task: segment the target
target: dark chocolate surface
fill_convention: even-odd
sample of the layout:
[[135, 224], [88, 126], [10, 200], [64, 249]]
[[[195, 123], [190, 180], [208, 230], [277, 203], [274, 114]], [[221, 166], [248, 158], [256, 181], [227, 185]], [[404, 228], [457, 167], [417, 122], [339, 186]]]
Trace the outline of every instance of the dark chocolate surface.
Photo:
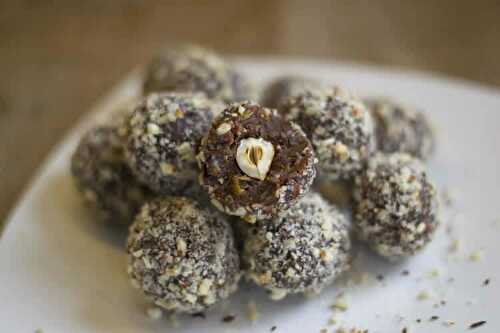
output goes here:
[[[203, 140], [199, 157], [201, 169], [201, 183], [207, 189], [212, 201], [219, 201], [215, 204], [223, 207], [227, 213], [243, 216], [247, 215], [254, 216], [264, 215], [269, 216], [288, 207], [292, 204], [308, 190], [315, 176], [314, 155], [311, 145], [300, 129], [278, 115], [275, 110], [267, 109], [253, 103], [233, 104], [221, 114], [213, 123], [207, 137]], [[271, 143], [274, 147], [275, 153], [272, 163], [265, 179], [260, 180], [247, 176], [239, 167], [236, 160], [236, 151], [241, 140], [248, 138], [261, 138]], [[230, 128], [224, 134], [218, 134], [217, 129], [223, 124], [229, 124]]]

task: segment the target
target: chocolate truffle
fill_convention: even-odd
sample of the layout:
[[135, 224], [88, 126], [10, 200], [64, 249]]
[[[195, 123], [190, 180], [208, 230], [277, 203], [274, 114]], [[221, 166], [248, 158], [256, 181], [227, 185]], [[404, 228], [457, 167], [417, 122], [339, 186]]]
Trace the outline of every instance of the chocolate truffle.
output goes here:
[[283, 76], [285, 77], [280, 77], [272, 81], [265, 88], [261, 100], [261, 104], [267, 107], [276, 108], [279, 110], [286, 100], [293, 96], [303, 92], [309, 89], [316, 89], [321, 87], [320, 83], [309, 78], [294, 76]]
[[162, 94], [152, 94], [146, 97], [136, 108], [129, 120], [127, 154], [130, 166], [140, 180], [154, 190], [163, 194], [178, 194], [192, 182], [196, 177], [197, 170], [195, 157], [199, 142], [208, 129], [214, 113], [223, 108], [220, 104], [208, 99], [203, 94], [179, 93], [164, 93]]
[[213, 204], [220, 210], [228, 214], [242, 217], [249, 222], [274, 216], [279, 212], [287, 209], [308, 191], [316, 174], [314, 152], [308, 140], [299, 127], [285, 120], [273, 109], [265, 108], [251, 102], [231, 104], [222, 114], [215, 119], [209, 132], [202, 142], [198, 159], [201, 171], [199, 182], [207, 191]]
[[350, 241], [344, 216], [333, 206], [327, 203], [319, 194], [312, 192], [307, 195], [296, 205], [277, 217], [269, 220], [259, 221], [248, 230], [243, 253], [243, 259], [247, 268], [246, 275], [257, 284], [269, 290], [273, 299], [278, 300], [289, 294], [309, 292], [318, 292], [333, 281], [350, 266]]
[[167, 310], [191, 313], [203, 311], [218, 301], [226, 298], [236, 290], [240, 278], [239, 257], [234, 244], [233, 234], [228, 223], [220, 213], [215, 210], [201, 207], [194, 201], [181, 197], [166, 197], [161, 199], [157, 199], [144, 205], [131, 226], [127, 243], [128, 261], [128, 272], [133, 286], [141, 289], [148, 299]]
[[287, 119], [296, 122], [304, 131], [310, 139], [319, 160], [319, 168], [322, 175], [334, 179], [350, 179], [363, 168], [364, 164], [374, 149], [374, 130], [371, 116], [362, 103], [353, 97], [347, 92], [337, 87], [329, 88], [308, 90], [287, 100], [281, 109]]
[[120, 114], [112, 122], [94, 127], [82, 137], [78, 146], [72, 157], [71, 164], [71, 171], [77, 187], [83, 194], [86, 200], [107, 222], [130, 224], [144, 201], [152, 196], [150, 190], [136, 180], [126, 161], [123, 147], [119, 131], [119, 126], [124, 116]]
[[414, 158], [407, 154], [397, 153], [387, 155], [380, 153], [370, 159], [366, 170], [355, 179], [356, 185], [354, 196], [356, 203], [354, 214], [354, 228], [360, 239], [364, 240], [379, 254], [390, 259], [395, 259], [412, 255], [429, 243], [439, 223], [437, 213], [437, 197], [435, 187], [429, 179], [424, 166], [420, 160]]
[[215, 99], [219, 99], [229, 102], [237, 101], [251, 93], [252, 89], [246, 79], [231, 66], [225, 62], [218, 55], [211, 51], [197, 46], [185, 46], [166, 50], [155, 58], [146, 70], [145, 80], [143, 88], [144, 93], [172, 91], [189, 92], [200, 92], [205, 94], [208, 98]]
[[396, 101], [385, 98], [379, 98], [377, 99], [366, 99], [365, 103], [371, 112], [374, 120], [377, 145], [378, 150], [385, 153], [393, 153], [398, 152], [403, 153], [407, 153], [418, 158], [427, 159], [432, 155], [435, 145], [434, 135], [431, 124], [422, 112], [412, 107], [404, 105]]

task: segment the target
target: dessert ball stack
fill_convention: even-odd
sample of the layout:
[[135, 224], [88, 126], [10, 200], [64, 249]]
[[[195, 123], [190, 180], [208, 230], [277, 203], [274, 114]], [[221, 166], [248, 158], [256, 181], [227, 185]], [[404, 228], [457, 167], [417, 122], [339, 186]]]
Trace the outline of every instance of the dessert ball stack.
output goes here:
[[[358, 238], [366, 242], [380, 255], [392, 259], [407, 257], [416, 253], [430, 241], [438, 225], [436, 191], [420, 158], [428, 158], [433, 150], [434, 140], [429, 123], [422, 114], [385, 100], [369, 101], [368, 107], [345, 89], [294, 76], [278, 78], [265, 89], [261, 104], [244, 99], [254, 93], [245, 77], [212, 51], [196, 47], [182, 47], [165, 50], [146, 68], [143, 87], [144, 96], [126, 112], [118, 112], [111, 122], [97, 126], [84, 135], [73, 156], [71, 169], [78, 189], [106, 221], [130, 225], [127, 244], [128, 272], [133, 285], [155, 304], [169, 311], [192, 313], [205, 310], [234, 293], [242, 276], [268, 291], [272, 299], [279, 300], [290, 294], [320, 292], [350, 267], [351, 254], [350, 221]], [[341, 181], [352, 186], [354, 201], [352, 222], [346, 213], [311, 189], [318, 172], [322, 182]]]

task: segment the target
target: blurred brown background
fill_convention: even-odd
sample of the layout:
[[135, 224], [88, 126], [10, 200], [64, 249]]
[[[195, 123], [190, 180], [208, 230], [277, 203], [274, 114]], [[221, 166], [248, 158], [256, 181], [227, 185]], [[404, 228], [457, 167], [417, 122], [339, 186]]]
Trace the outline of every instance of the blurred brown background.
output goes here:
[[471, 0], [409, 1], [298, 1], [115, 1], [0, 1], [0, 219], [4, 219], [18, 196], [50, 149], [85, 110], [129, 70], [139, 63], [147, 61], [156, 50], [166, 43], [174, 41], [188, 41], [197, 42], [228, 54], [302, 56], [400, 66], [438, 72], [495, 85], [500, 85], [500, 1]]

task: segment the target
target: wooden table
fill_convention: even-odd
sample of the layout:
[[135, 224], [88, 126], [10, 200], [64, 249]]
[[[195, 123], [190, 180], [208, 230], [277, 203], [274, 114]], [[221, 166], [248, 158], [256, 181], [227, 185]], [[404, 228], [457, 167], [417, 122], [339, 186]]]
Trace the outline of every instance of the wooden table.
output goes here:
[[161, 46], [174, 41], [190, 41], [206, 45], [228, 54], [266, 54], [316, 57], [394, 65], [436, 71], [496, 85], [500, 84], [500, 19], [500, 3], [496, 1], [222, 1], [167, 1], [163, 2], [135, 1], [0, 1], [0, 222], [7, 213], [49, 150], [90, 106], [129, 70], [139, 63], [146, 62]]

